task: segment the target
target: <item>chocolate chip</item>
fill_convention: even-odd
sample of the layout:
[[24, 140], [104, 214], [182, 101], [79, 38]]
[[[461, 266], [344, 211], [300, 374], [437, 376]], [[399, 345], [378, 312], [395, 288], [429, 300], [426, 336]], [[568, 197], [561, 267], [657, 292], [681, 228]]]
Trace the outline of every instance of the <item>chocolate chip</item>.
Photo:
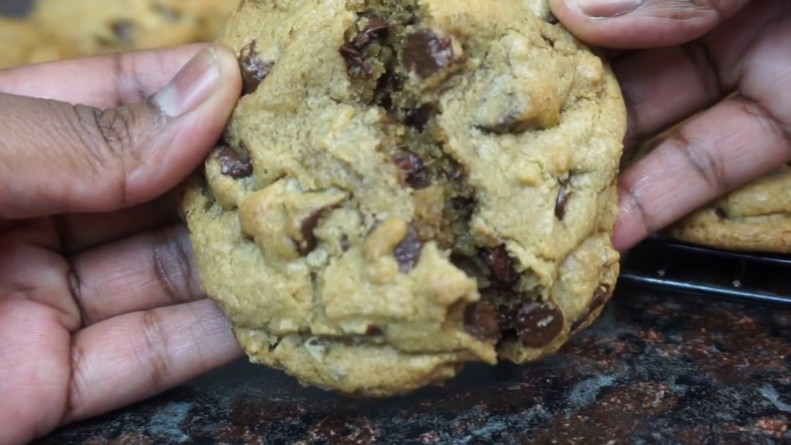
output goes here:
[[456, 59], [453, 49], [451, 38], [442, 38], [429, 29], [424, 29], [418, 31], [409, 37], [406, 43], [403, 55], [403, 62], [405, 67], [409, 70], [416, 72], [420, 77], [427, 78], [449, 67]]
[[215, 153], [220, 165], [220, 170], [223, 175], [229, 176], [235, 179], [241, 179], [249, 177], [253, 174], [253, 165], [249, 153], [243, 143], [242, 143], [237, 151], [227, 145], [221, 145], [215, 148]]
[[444, 165], [437, 168], [438, 173], [445, 181], [452, 182], [460, 182], [464, 180], [465, 176], [465, 171], [463, 167], [459, 163], [452, 159], [448, 157]]
[[421, 189], [426, 188], [429, 184], [428, 177], [428, 173], [422, 160], [413, 152], [406, 150], [400, 150], [394, 158], [396, 164], [406, 175], [405, 182], [411, 187], [415, 189]]
[[567, 179], [566, 181], [560, 181], [559, 188], [556, 200], [554, 213], [556, 217], [559, 221], [563, 221], [565, 217], [568, 200], [570, 193], [568, 189], [570, 183]]
[[396, 73], [388, 71], [386, 72], [378, 79], [374, 94], [374, 103], [389, 111], [393, 111], [392, 93], [403, 90], [404, 78]]
[[610, 287], [606, 284], [602, 284], [597, 287], [586, 311], [571, 325], [571, 330], [576, 331], [590, 316], [597, 309], [604, 305], [610, 292]]
[[365, 62], [360, 51], [353, 47], [349, 42], [340, 47], [339, 51], [346, 63], [347, 69], [352, 76], [370, 76], [372, 73], [370, 67]]
[[389, 33], [389, 27], [383, 19], [373, 14], [366, 14], [365, 16], [368, 20], [368, 25], [349, 42], [351, 46], [359, 50], [363, 49], [375, 41], [386, 39]]
[[376, 337], [384, 335], [382, 329], [377, 326], [373, 325], [368, 325], [366, 329], [365, 335], [371, 337]]
[[557, 24], [560, 22], [559, 21], [556, 16], [552, 13], [550, 12], [544, 19], [545, 22], [551, 24]]
[[483, 301], [479, 301], [470, 305], [465, 309], [464, 318], [464, 326], [467, 333], [482, 341], [496, 343], [500, 338], [500, 326], [498, 322], [498, 312], [488, 303]]
[[178, 11], [174, 9], [170, 8], [158, 3], [157, 3], [152, 6], [153, 10], [160, 15], [170, 22], [177, 22], [181, 18], [182, 14]]
[[410, 13], [406, 20], [405, 25], [409, 26], [418, 24], [421, 22], [420, 18], [414, 11], [410, 11]]
[[727, 212], [723, 209], [719, 207], [718, 207], [716, 208], [715, 209], [715, 213], [716, 217], [720, 220], [724, 220], [728, 218], [728, 216]]
[[325, 212], [325, 209], [320, 209], [313, 212], [301, 222], [300, 229], [301, 239], [296, 242], [297, 250], [301, 256], [306, 256], [317, 247], [317, 239], [314, 232]]
[[259, 53], [256, 46], [258, 41], [254, 40], [241, 49], [239, 61], [243, 82], [243, 95], [247, 95], [255, 92], [261, 83], [270, 73], [274, 64], [273, 62], [264, 60]]
[[[316, 209], [300, 222], [300, 226], [299, 239], [294, 239], [298, 253], [303, 256], [306, 256], [316, 249], [318, 242], [315, 234], [315, 230], [323, 218], [329, 213], [338, 208], [340, 204]], [[348, 237], [345, 242], [348, 243]], [[343, 239], [340, 241], [343, 243]]]
[[486, 262], [491, 272], [491, 276], [497, 283], [501, 287], [509, 288], [516, 284], [520, 277], [514, 267], [514, 262], [506, 250], [505, 246], [500, 246], [491, 250], [486, 253]]
[[338, 50], [346, 62], [348, 72], [354, 76], [363, 76], [367, 77], [372, 75], [371, 69], [365, 61], [363, 55], [362, 51], [371, 44], [376, 41], [386, 39], [389, 33], [389, 27], [384, 20], [374, 14], [368, 13], [362, 13], [360, 16], [368, 19], [368, 24], [365, 29], [359, 32], [350, 40], [344, 43]]
[[438, 111], [435, 106], [431, 104], [424, 104], [408, 111], [404, 120], [404, 124], [410, 127], [415, 128], [420, 131], [423, 131], [431, 117]]
[[134, 43], [135, 39], [136, 27], [135, 23], [129, 20], [118, 20], [111, 23], [111, 28], [113, 32], [116, 37], [121, 43], [128, 44]]
[[398, 244], [394, 250], [394, 256], [399, 265], [399, 269], [402, 273], [406, 273], [413, 269], [418, 262], [423, 248], [423, 242], [415, 228], [410, 225], [407, 231], [405, 238]]
[[494, 125], [478, 125], [475, 127], [486, 133], [491, 133], [500, 135], [509, 134], [519, 134], [538, 127], [535, 119], [523, 119], [516, 114], [511, 114], [504, 116], [502, 120]]
[[525, 302], [517, 313], [514, 323], [518, 336], [523, 344], [529, 347], [539, 348], [549, 344], [561, 333], [564, 323], [563, 313], [553, 303], [531, 302]]

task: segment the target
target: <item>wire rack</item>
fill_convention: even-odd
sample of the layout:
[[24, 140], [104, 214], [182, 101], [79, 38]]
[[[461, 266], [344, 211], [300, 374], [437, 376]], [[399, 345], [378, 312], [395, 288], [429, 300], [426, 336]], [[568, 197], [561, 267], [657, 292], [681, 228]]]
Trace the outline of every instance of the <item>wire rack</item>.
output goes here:
[[692, 245], [660, 237], [653, 237], [630, 250], [623, 258], [620, 282], [633, 285], [690, 294], [743, 303], [777, 306], [791, 309], [791, 255], [777, 255], [733, 252]]

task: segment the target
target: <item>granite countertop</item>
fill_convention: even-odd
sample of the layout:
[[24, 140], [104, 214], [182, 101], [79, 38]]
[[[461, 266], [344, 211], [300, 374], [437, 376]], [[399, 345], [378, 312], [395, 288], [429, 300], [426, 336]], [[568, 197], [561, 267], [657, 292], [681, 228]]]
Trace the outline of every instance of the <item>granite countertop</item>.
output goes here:
[[238, 361], [154, 399], [60, 431], [38, 442], [44, 444], [365, 444], [742, 444], [791, 443], [791, 311], [705, 300], [681, 294], [667, 294], [621, 285], [600, 319], [592, 327], [576, 336], [555, 356], [531, 365], [470, 366], [444, 388], [429, 388], [399, 399], [370, 402], [357, 401], [316, 389], [302, 388], [285, 374]]

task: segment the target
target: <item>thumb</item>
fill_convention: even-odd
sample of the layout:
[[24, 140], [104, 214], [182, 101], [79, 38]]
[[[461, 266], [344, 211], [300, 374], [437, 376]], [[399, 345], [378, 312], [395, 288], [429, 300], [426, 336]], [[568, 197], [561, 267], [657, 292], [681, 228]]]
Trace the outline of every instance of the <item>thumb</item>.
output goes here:
[[[176, 185], [198, 165], [220, 136], [242, 88], [237, 59], [230, 50], [218, 46], [204, 49], [182, 68], [166, 86], [142, 102], [115, 108], [105, 109], [0, 93], [0, 219], [35, 217], [59, 213], [112, 211], [153, 199]], [[67, 83], [59, 88], [69, 88]]]
[[590, 45], [612, 48], [627, 49], [637, 49], [682, 44], [700, 37], [731, 16], [747, 4], [750, 0], [550, 0], [553, 13], [573, 34]]

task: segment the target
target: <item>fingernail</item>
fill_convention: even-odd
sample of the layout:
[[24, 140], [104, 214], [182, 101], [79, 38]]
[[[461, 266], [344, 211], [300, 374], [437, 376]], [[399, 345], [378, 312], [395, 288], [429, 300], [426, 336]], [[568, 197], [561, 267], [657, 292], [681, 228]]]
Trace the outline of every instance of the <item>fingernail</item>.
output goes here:
[[170, 83], [154, 95], [153, 100], [167, 117], [176, 117], [181, 116], [193, 110], [208, 99], [212, 94], [218, 83], [219, 73], [216, 54], [213, 49], [209, 48], [203, 50], [191, 59], [176, 75]]
[[632, 12], [643, 4], [645, 0], [577, 0], [580, 9], [586, 16], [597, 18], [605, 18], [621, 16]]

